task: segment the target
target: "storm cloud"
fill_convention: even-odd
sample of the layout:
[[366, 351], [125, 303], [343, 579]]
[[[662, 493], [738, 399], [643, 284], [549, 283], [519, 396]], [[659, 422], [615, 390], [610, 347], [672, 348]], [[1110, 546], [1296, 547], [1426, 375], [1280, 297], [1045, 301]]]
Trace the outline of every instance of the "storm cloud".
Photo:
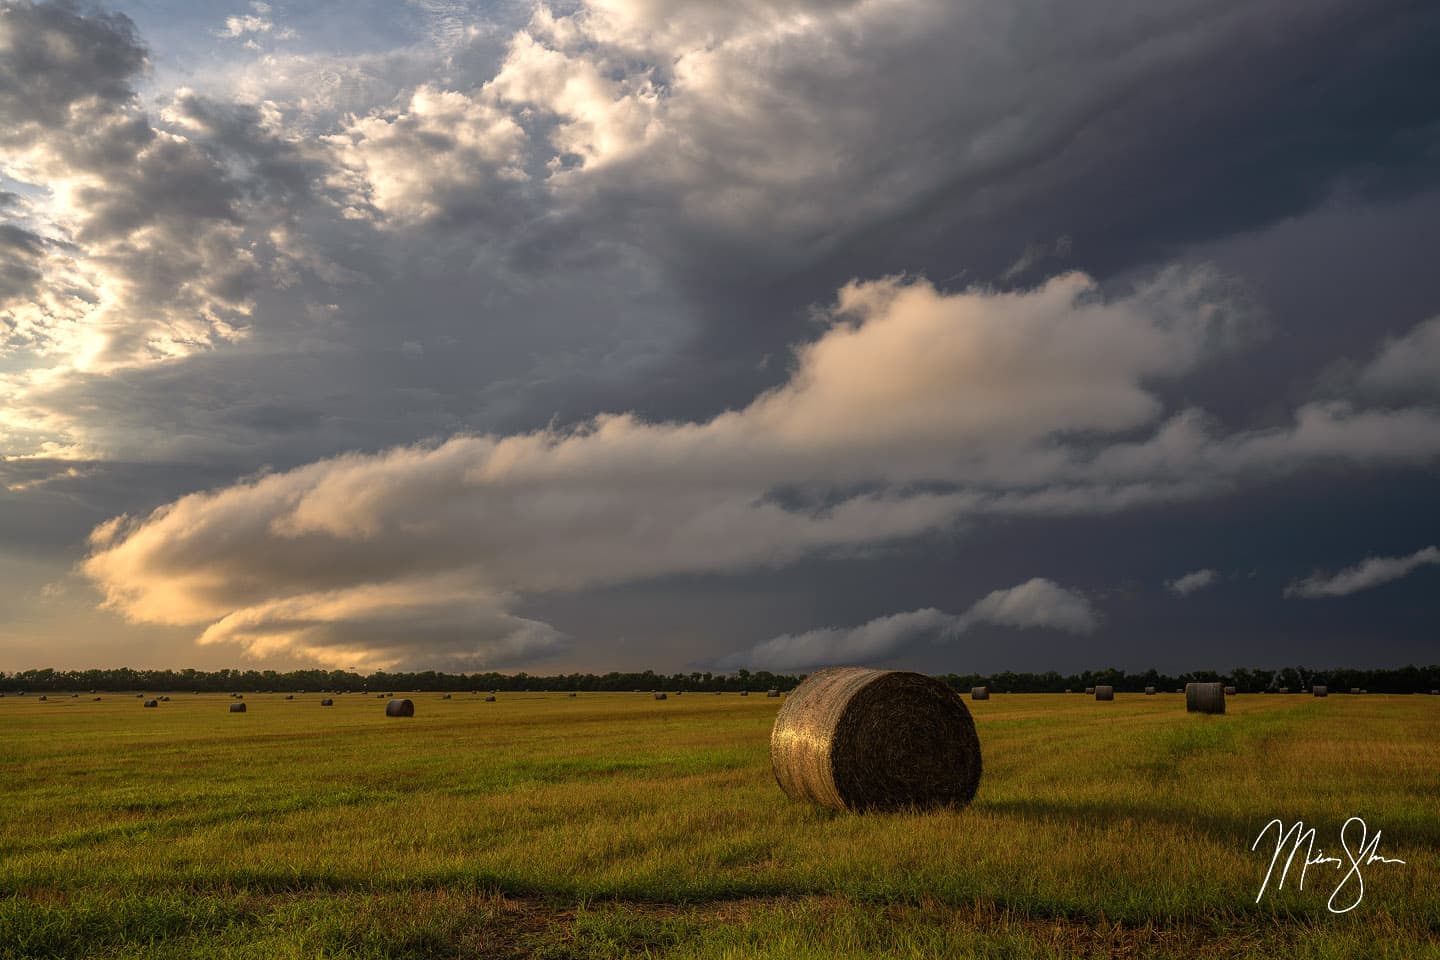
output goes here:
[[[863, 611], [794, 586], [802, 573], [848, 562], [930, 572], [974, 598], [996, 587], [964, 553], [973, 538], [1043, 543], [1038, 531], [1082, 518], [1177, 518], [1211, 503], [1241, 507], [1288, 490], [1333, 490], [1332, 514], [1384, 509], [1385, 491], [1425, 475], [1440, 457], [1440, 283], [1417, 265], [1440, 238], [1438, 169], [1440, 10], [1415, 0], [1118, 4], [817, 0], [507, 3], [480, 10], [359, 6], [341, 22], [325, 11], [4, 2], [0, 12], [0, 516], [20, 518], [0, 552], [69, 557], [117, 620], [182, 627], [203, 656], [453, 668], [607, 660], [616, 637], [550, 625], [536, 609], [688, 576], [699, 621], [726, 579], [765, 575], [777, 607], [745, 635], [682, 650], [652, 635], [637, 648], [687, 664], [745, 655], [817, 623], [879, 623], [814, 643], [955, 657], [910, 639], [958, 623], [950, 593], [866, 596]], [[1193, 614], [1217, 608], [1215, 544], [1198, 527], [1134, 569], [1104, 550], [1068, 569], [1016, 568], [976, 624], [1023, 626], [1048, 585], [1109, 578], [1038, 624], [1072, 632], [1138, 581]], [[1278, 594], [1331, 588], [1296, 572], [1405, 549], [1355, 526], [1260, 570], [1276, 606], [1248, 613], [1284, 634], [1296, 607]], [[1162, 585], [1153, 570], [1191, 570]]]

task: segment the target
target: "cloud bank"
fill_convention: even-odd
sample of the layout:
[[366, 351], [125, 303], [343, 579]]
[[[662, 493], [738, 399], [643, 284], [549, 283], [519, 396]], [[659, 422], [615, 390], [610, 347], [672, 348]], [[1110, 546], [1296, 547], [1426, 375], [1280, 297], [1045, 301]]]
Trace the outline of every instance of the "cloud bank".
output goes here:
[[1309, 599], [1343, 596], [1369, 589], [1400, 579], [1423, 566], [1440, 564], [1440, 549], [1432, 544], [1404, 557], [1371, 557], [1329, 576], [1317, 573], [1305, 579], [1294, 581], [1286, 587], [1284, 596]]
[[[1288, 428], [1216, 437], [1196, 410], [1167, 417], [1148, 384], [1181, 374], [1222, 346], [1235, 316], [1198, 276], [1171, 272], [1123, 298], [1105, 299], [1086, 277], [1068, 274], [1027, 292], [943, 294], [924, 281], [852, 283], [840, 291], [823, 335], [797, 349], [787, 383], [705, 422], [648, 423], [631, 415], [602, 415], [575, 428], [502, 436], [469, 436], [372, 455], [348, 455], [183, 498], [144, 517], [119, 517], [96, 530], [84, 570], [105, 592], [109, 606], [136, 621], [207, 625], [207, 639], [334, 660], [330, 636], [358, 635], [377, 593], [395, 599], [412, 589], [425, 612], [462, 596], [492, 612], [478, 636], [455, 624], [445, 649], [487, 665], [535, 627], [506, 620], [515, 598], [684, 573], [715, 573], [781, 566], [828, 549], [905, 539], [988, 515], [1074, 515], [1197, 497], [1303, 467], [1333, 462], [1423, 462], [1440, 453], [1440, 418], [1425, 414], [1306, 406]], [[449, 620], [424, 614], [436, 626], [375, 650], [376, 662], [422, 657]], [[1033, 603], [987, 597], [975, 615], [1021, 626]]]
[[784, 634], [755, 645], [752, 649], [721, 660], [722, 669], [746, 667], [776, 671], [803, 671], [826, 665], [878, 662], [925, 642], [950, 644], [975, 625], [986, 624], [1022, 629], [1047, 628], [1087, 635], [1097, 627], [1100, 616], [1085, 597], [1043, 578], [1035, 578], [1014, 587], [992, 591], [961, 614], [950, 614], [930, 608], [877, 618], [857, 627], [818, 629], [799, 634]]

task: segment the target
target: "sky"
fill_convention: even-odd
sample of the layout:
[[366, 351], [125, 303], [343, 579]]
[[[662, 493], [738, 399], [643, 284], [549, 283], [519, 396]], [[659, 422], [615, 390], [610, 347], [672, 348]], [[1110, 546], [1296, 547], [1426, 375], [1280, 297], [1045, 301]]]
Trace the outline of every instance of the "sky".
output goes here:
[[1397, 665], [1440, 658], [1440, 7], [1424, 0], [966, 0], [677, 0], [58, 3], [0, 0], [0, 670], [102, 666], [490, 670], [804, 670], [844, 662], [945, 672]]

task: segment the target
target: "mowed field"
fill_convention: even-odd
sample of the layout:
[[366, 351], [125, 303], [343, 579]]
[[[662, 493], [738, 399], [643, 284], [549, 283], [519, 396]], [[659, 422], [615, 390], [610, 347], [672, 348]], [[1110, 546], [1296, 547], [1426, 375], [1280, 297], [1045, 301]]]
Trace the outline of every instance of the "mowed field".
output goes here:
[[[1181, 696], [996, 695], [970, 706], [984, 747], [984, 776], [975, 803], [962, 811], [853, 815], [791, 803], [771, 779], [767, 742], [779, 701], [762, 695], [539, 694], [501, 693], [494, 704], [468, 694], [413, 694], [414, 718], [386, 718], [383, 700], [351, 693], [322, 708], [319, 695], [246, 695], [247, 714], [228, 714], [228, 696], [179, 694], [149, 710], [132, 693], [0, 699], [0, 957], [789, 957], [1440, 957], [1440, 696], [1231, 696], [1226, 716], [1186, 715]], [[1408, 863], [1369, 865], [1361, 904], [1342, 916], [1325, 910], [1340, 875], [1331, 865], [1311, 866], [1303, 892], [1291, 881], [1254, 902], [1270, 857], [1249, 848], [1271, 817], [1317, 826], [1325, 855], [1340, 854], [1339, 827], [1351, 815], [1384, 832], [1379, 853]]]

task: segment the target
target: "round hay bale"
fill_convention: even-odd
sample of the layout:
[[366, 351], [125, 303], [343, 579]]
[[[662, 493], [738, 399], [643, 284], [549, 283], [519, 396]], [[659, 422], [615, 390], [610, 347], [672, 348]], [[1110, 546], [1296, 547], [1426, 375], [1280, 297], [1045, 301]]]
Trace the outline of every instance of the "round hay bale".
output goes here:
[[683, 694], [684, 690], [680, 690], [675, 692], [675, 696], [679, 696]]
[[1156, 688], [1153, 686], [1148, 686], [1144, 688], [1144, 694], [1148, 696], [1151, 695], [1156, 695]]
[[667, 699], [667, 694], [663, 692], [655, 692], [653, 695], [654, 700], [658, 701]]
[[288, 694], [286, 695], [285, 695], [284, 699], [288, 701], [293, 701], [294, 699], [294, 695]]
[[1113, 685], [1097, 685], [1094, 689], [1094, 697], [1096, 701], [1114, 701], [1114, 689]]
[[171, 698], [167, 695], [168, 696], [162, 696], [159, 698], [160, 702], [169, 702]]
[[1433, 689], [1430, 691], [1430, 695], [1440, 695], [1440, 689]]
[[322, 698], [320, 702], [321, 707], [326, 707], [333, 706], [334, 702], [332, 698]]
[[1084, 689], [1085, 695], [1094, 695], [1096, 688], [1093, 686], [1089, 686]]
[[990, 695], [987, 686], [977, 686], [972, 688], [971, 693], [972, 700], [988, 700]]
[[787, 699], [777, 714], [771, 737], [772, 770], [781, 788], [792, 798], [848, 810], [889, 809], [909, 806], [966, 805], [973, 797], [981, 780], [981, 750], [974, 723], [959, 693], [940, 680], [917, 673], [837, 666], [812, 673]]
[[1312, 694], [1316, 697], [1328, 697], [1328, 687], [1324, 685], [1316, 685], [1312, 687]]
[[94, 698], [93, 696], [93, 702], [101, 702], [103, 698], [99, 696], [95, 696]]
[[42, 695], [39, 697], [39, 701], [47, 701], [48, 699], [47, 695]]
[[1227, 696], [1231, 696], [1236, 695], [1237, 691], [1236, 687], [1232, 686], [1224, 686], [1224, 692]]
[[1280, 687], [1278, 692], [1281, 694], [1287, 694], [1290, 692], [1288, 687]]
[[448, 700], [452, 699], [452, 695], [448, 693], [442, 695], [442, 700]]
[[137, 698], [144, 698], [144, 694], [142, 693], [138, 693], [134, 695]]
[[739, 692], [739, 696], [745, 697], [749, 695], [749, 691], [747, 690], [743, 690]]
[[1223, 714], [1225, 710], [1225, 686], [1218, 682], [1193, 682], [1185, 684], [1186, 711], [1214, 714]]
[[766, 697], [771, 698], [778, 698], [780, 694], [778, 689], [772, 688], [767, 691]]
[[155, 699], [148, 699], [143, 702], [143, 708], [158, 708], [158, 701]]
[[392, 699], [386, 704], [386, 717], [414, 717], [414, 706], [413, 701], [408, 699]]
[[1361, 689], [1357, 687], [1352, 687], [1349, 692], [1353, 695], [1361, 694]]
[[79, 694], [77, 693], [72, 693], [70, 698], [78, 698]]
[[574, 692], [570, 692], [567, 694], [568, 698], [574, 698], [578, 695]]
[[484, 702], [496, 702], [496, 696], [492, 694], [484, 696]]
[[229, 704], [229, 713], [243, 713], [247, 712], [246, 704], [242, 702], [237, 702]]

